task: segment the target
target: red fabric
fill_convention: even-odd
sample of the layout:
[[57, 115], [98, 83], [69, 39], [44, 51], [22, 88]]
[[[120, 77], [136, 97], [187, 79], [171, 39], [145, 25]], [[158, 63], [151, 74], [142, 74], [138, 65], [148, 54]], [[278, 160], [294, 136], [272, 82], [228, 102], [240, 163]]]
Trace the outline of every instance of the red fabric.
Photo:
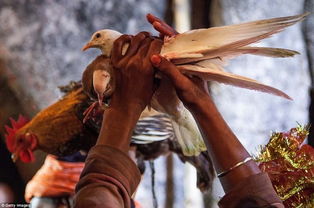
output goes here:
[[91, 149], [86, 160], [86, 164], [81, 176], [81, 178], [76, 188], [76, 194], [74, 202], [74, 207], [78, 208], [95, 207], [107, 208], [124, 207], [129, 208], [131, 204], [130, 200], [140, 181], [141, 176], [137, 167], [128, 155], [112, 147], [101, 145], [97, 145]]
[[25, 192], [25, 200], [30, 203], [31, 198], [36, 197], [50, 197], [65, 196], [69, 196], [74, 194], [74, 190], [84, 166], [84, 162], [79, 162], [71, 163], [73, 162], [58, 161], [53, 155], [48, 155], [43, 165], [28, 184], [27, 184]]

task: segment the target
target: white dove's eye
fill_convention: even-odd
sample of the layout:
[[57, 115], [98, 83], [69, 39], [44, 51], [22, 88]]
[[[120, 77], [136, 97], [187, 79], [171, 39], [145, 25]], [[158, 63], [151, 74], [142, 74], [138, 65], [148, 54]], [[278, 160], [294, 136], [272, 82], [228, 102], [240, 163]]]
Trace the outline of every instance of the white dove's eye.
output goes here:
[[100, 32], [99, 34], [98, 32], [95, 36], [96, 38], [100, 38], [101, 36]]

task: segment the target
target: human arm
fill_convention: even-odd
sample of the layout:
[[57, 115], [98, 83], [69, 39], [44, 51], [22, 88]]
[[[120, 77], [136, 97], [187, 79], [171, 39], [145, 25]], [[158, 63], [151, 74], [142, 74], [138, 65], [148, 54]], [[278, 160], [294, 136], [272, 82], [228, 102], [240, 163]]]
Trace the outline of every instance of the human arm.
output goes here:
[[[196, 119], [201, 129], [203, 135], [206, 140], [208, 149], [211, 154], [217, 172], [220, 173], [228, 169], [238, 162], [242, 161], [249, 157], [248, 153], [238, 140], [221, 116], [212, 100], [208, 95], [207, 88], [207, 84], [199, 79], [195, 78], [192, 81], [180, 73], [175, 66], [165, 60], [160, 59], [160, 56], [155, 56], [155, 63], [162, 61], [160, 65], [159, 69], [169, 77], [170, 77], [176, 89], [178, 95], [185, 105], [192, 113]], [[237, 181], [248, 174], [255, 174], [261, 172], [254, 162], [249, 161], [250, 169], [242, 172], [240, 167], [233, 171], [232, 177], [226, 176], [222, 178], [225, 190], [229, 190], [230, 184], [234, 184], [233, 180]], [[147, 14], [147, 19], [162, 36], [172, 36], [178, 34], [174, 29], [158, 18], [151, 14]], [[229, 160], [229, 158], [224, 156], [224, 152], [225, 148], [235, 150], [230, 152], [230, 156], [236, 161]]]
[[[105, 110], [101, 130], [95, 147], [91, 149], [86, 160], [86, 164], [76, 189], [76, 193], [75, 207], [130, 207], [130, 198], [139, 183], [140, 177], [139, 171], [134, 163], [127, 154], [129, 147], [131, 135], [133, 129], [140, 115], [150, 100], [154, 90], [154, 71], [149, 58], [153, 54], [159, 52], [161, 43], [159, 40], [153, 39], [146, 33], [140, 33], [134, 37], [123, 35], [114, 43], [111, 60], [114, 67], [114, 76], [116, 80], [116, 87], [111, 99], [109, 107]], [[126, 54], [122, 56], [122, 48], [125, 43], [130, 44]]]
[[[182, 74], [176, 66], [159, 55], [154, 55], [151, 59], [155, 67], [171, 80], [176, 90], [178, 96], [187, 108], [191, 111], [199, 126], [211, 157], [215, 168], [218, 173], [223, 173], [229, 170], [236, 165], [250, 157], [249, 153], [245, 149], [233, 133], [220, 114], [211, 98], [206, 91], [206, 84], [198, 77], [189, 78]], [[280, 203], [280, 201], [272, 187], [269, 179], [262, 174], [256, 163], [252, 160], [248, 160], [223, 176], [219, 178], [226, 193], [226, 196], [233, 193], [233, 200], [237, 199], [238, 201], [240, 195], [235, 194], [235, 186], [238, 193], [248, 194], [245, 191], [241, 192], [239, 190], [254, 187], [254, 184], [245, 184], [244, 182], [252, 177], [257, 180], [257, 178], [261, 178], [262, 181], [267, 181], [267, 185], [260, 191], [256, 193], [256, 197], [263, 197], [271, 203]], [[241, 187], [237, 187], [240, 183]], [[260, 187], [256, 187], [258, 190]]]

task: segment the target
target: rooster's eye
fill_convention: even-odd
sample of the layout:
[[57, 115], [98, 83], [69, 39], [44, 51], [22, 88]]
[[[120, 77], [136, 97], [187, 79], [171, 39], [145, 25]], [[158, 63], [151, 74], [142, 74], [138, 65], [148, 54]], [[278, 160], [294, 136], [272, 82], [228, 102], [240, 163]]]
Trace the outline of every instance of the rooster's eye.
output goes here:
[[98, 32], [95, 36], [96, 38], [100, 38], [101, 36], [100, 32], [99, 34]]

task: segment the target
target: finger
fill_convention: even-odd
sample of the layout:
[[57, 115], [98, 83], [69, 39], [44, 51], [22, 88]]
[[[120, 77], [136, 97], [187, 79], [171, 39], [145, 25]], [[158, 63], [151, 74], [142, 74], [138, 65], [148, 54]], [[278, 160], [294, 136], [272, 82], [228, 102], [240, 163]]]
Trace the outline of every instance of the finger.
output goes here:
[[192, 76], [189, 76], [189, 79], [194, 83], [201, 89], [208, 94], [209, 94], [209, 90], [208, 83], [199, 77], [194, 75], [190, 75]]
[[167, 36], [173, 36], [177, 34], [178, 34], [178, 32], [166, 24], [165, 23], [163, 24], [158, 22], [155, 22], [154, 21], [153, 26], [156, 30], [160, 32], [160, 35]]
[[132, 36], [128, 35], [123, 35], [118, 38], [118, 39], [114, 41], [111, 57], [111, 60], [114, 66], [116, 66], [116, 65], [123, 56], [122, 53], [122, 49], [124, 45], [130, 43], [131, 39]]
[[149, 13], [146, 17], [147, 19], [160, 34], [161, 38], [163, 36], [173, 36], [179, 33], [165, 22], [164, 21]]
[[138, 50], [141, 44], [141, 43], [145, 38], [150, 36], [150, 33], [148, 32], [142, 32], [138, 33], [135, 37], [131, 39], [131, 42], [129, 47], [125, 55], [125, 56], [129, 57], [135, 55], [135, 54]]
[[197, 76], [192, 75], [190, 78], [190, 80], [191, 80], [195, 83], [199, 85], [203, 85], [204, 84], [204, 80]]
[[189, 85], [191, 81], [179, 71], [177, 67], [172, 63], [167, 60], [163, 57], [159, 55], [154, 55], [151, 57], [151, 61], [154, 67], [158, 68], [161, 72], [169, 78], [177, 89], [184, 89], [186, 88], [184, 87]]
[[139, 46], [138, 54], [142, 60], [143, 61], [144, 61], [150, 47], [151, 43], [153, 40], [153, 39], [149, 37], [144, 40], [143, 41], [140, 47]]
[[153, 54], [159, 54], [163, 43], [164, 42], [159, 39], [155, 39], [157, 38], [153, 39], [149, 46], [148, 50], [146, 54], [144, 54], [145, 56], [145, 58], [143, 62], [144, 64], [144, 66], [151, 66], [151, 62], [150, 59]]
[[153, 25], [154, 29], [158, 31], [159, 33], [160, 31], [160, 36], [170, 36], [170, 35], [167, 30], [162, 24], [158, 22], [154, 22]]
[[169, 36], [173, 36], [179, 34], [176, 30], [166, 23], [165, 22], [161, 22], [161, 24], [166, 31], [167, 29], [167, 34], [168, 32]]
[[146, 15], [147, 20], [152, 24], [156, 21], [159, 22], [161, 22], [161, 20], [155, 16], [149, 13]]
[[149, 60], [151, 56], [155, 54], [159, 54], [163, 43], [164, 42], [159, 39], [154, 39], [151, 43], [148, 51], [146, 57], [147, 60]]

